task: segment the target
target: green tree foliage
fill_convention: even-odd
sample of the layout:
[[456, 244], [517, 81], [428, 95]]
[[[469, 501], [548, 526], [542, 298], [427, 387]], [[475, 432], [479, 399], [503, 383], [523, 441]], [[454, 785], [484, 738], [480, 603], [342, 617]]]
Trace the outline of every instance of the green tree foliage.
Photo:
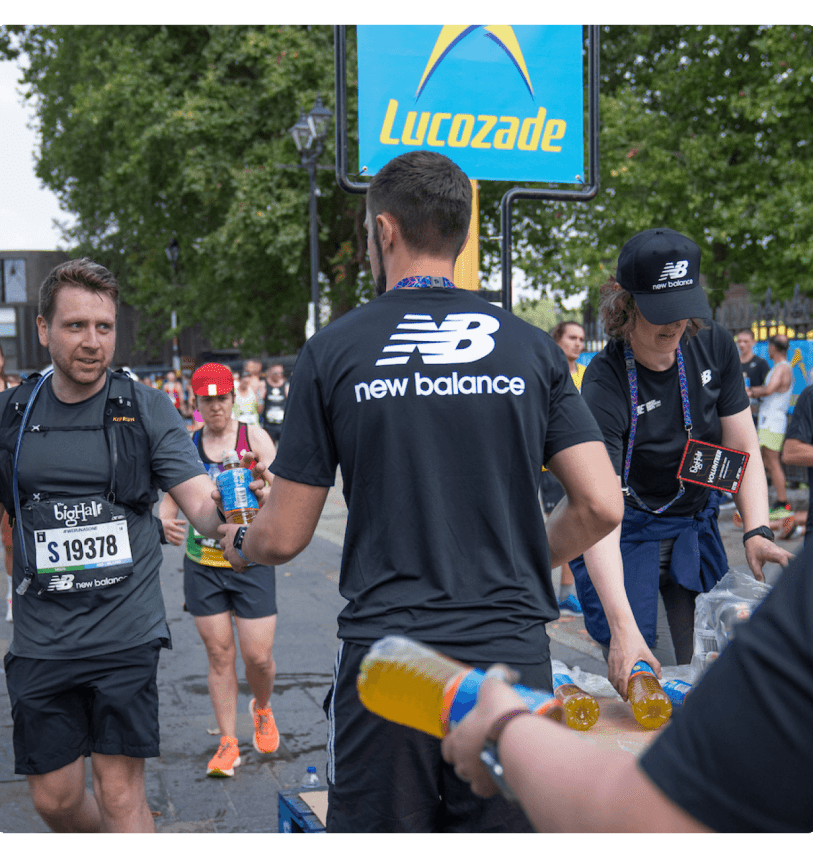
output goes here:
[[[79, 220], [70, 237], [78, 254], [89, 253], [118, 273], [124, 300], [157, 319], [166, 319], [173, 304], [186, 324], [202, 321], [204, 333], [219, 347], [239, 342], [249, 351], [295, 351], [303, 341], [310, 292], [308, 178], [288, 132], [302, 109], [309, 110], [319, 94], [333, 110], [333, 33], [331, 27], [251, 26], [61, 26], [26, 28], [20, 44], [31, 64], [25, 74], [37, 107], [41, 146], [37, 174]], [[335, 158], [332, 126], [317, 175], [322, 288], [339, 314], [358, 303], [371, 289], [362, 272], [364, 243], [358, 240], [363, 220], [363, 199], [340, 192], [331, 173]], [[175, 236], [180, 246], [178, 293], [170, 289], [171, 271], [164, 249]], [[355, 110], [355, 77], [349, 83], [349, 97]], [[354, 45], [347, 50], [354, 64]]]
[[[79, 252], [91, 253], [119, 273], [126, 301], [164, 320], [174, 302], [184, 322], [202, 321], [207, 335], [220, 346], [242, 339], [247, 349], [293, 350], [302, 343], [309, 290], [307, 179], [287, 130], [318, 95], [333, 109], [333, 33], [330, 27], [62, 26], [0, 29], [0, 51], [10, 55], [17, 43], [26, 51], [41, 140], [38, 174], [79, 220], [72, 237]], [[598, 286], [613, 271], [620, 246], [638, 230], [665, 224], [690, 236], [701, 246], [712, 305], [718, 304], [729, 281], [745, 283], [759, 298], [769, 286], [774, 297], [788, 296], [797, 282], [805, 288], [813, 256], [813, 165], [809, 115], [813, 106], [813, 35], [809, 26], [658, 26], [601, 28], [601, 189], [591, 203], [517, 203], [514, 214], [514, 266], [523, 270], [528, 284], [566, 297], [589, 289], [594, 302]], [[362, 229], [364, 198], [340, 192], [330, 169], [319, 170], [320, 270], [336, 316], [371, 294]], [[481, 248], [485, 280], [499, 269], [499, 202], [510, 183], [480, 182]], [[353, 163], [357, 95], [354, 30], [348, 27], [349, 121]], [[172, 295], [164, 248], [175, 235], [181, 246], [181, 295]], [[327, 168], [335, 162], [332, 135], [321, 161]]]
[[[590, 286], [592, 296], [614, 268], [620, 246], [635, 232], [655, 226], [669, 226], [693, 238], [703, 250], [702, 270], [707, 275], [712, 305], [718, 305], [729, 282], [744, 283], [760, 298], [769, 286], [774, 297], [790, 295], [796, 283], [806, 288], [813, 258], [813, 142], [809, 117], [813, 106], [813, 35], [809, 26], [651, 26], [601, 28], [601, 190], [591, 203], [518, 203], [515, 218], [515, 265], [524, 269], [533, 285], [551, 284], [567, 296]], [[507, 186], [483, 182], [483, 219], [490, 238], [484, 242], [484, 254], [493, 266], [498, 250], [498, 201]]]

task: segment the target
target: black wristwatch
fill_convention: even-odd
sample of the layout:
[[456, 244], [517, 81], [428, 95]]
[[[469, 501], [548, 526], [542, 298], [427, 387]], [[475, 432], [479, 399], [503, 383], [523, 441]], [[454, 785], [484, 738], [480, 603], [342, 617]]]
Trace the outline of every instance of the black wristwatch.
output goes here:
[[241, 550], [244, 538], [247, 531], [247, 526], [241, 526], [235, 533], [233, 541], [233, 546], [241, 558], [247, 562], [247, 559]]
[[773, 542], [775, 541], [775, 534], [769, 526], [762, 525], [743, 534], [743, 544], [750, 538], [756, 535], [759, 535]]

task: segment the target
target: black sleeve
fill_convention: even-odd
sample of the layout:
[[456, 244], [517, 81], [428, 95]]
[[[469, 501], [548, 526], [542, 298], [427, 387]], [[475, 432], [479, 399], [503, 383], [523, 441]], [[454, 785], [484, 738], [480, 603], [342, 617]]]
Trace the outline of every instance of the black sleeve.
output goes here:
[[785, 437], [797, 439], [807, 444], [813, 444], [813, 387], [806, 387], [799, 396], [793, 411]]
[[709, 669], [662, 734], [640, 759], [639, 766], [662, 792], [700, 822], [721, 832], [810, 832], [813, 828], [813, 602], [812, 545], [783, 572], [776, 586]]

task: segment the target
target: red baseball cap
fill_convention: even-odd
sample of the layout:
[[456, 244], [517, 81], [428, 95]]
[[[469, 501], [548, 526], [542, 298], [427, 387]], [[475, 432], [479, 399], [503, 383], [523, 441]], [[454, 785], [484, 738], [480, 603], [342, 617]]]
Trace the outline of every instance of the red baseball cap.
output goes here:
[[213, 396], [226, 394], [234, 390], [234, 384], [232, 372], [228, 367], [217, 363], [207, 363], [198, 368], [192, 376], [191, 383], [193, 391], [196, 395], [207, 396]]

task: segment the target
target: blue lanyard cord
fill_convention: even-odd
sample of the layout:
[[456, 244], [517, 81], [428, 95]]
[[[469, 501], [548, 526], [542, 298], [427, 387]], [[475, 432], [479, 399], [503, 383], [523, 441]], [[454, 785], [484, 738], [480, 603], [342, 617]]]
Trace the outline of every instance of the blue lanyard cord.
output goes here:
[[17, 437], [13, 462], [13, 470], [12, 479], [16, 521], [18, 532], [18, 539], [22, 553], [24, 572], [24, 579], [16, 589], [17, 595], [24, 595], [33, 579], [33, 573], [29, 568], [21, 517], [18, 482], [18, 466], [24, 431], [38, 393], [44, 383], [54, 370], [48, 369], [39, 379], [28, 401]]
[[[629, 344], [625, 343], [624, 352], [625, 364], [630, 388], [631, 408], [631, 423], [624, 468], [622, 491], [632, 497], [643, 509], [655, 514], [662, 513], [685, 493], [685, 487], [682, 479], [678, 478], [680, 487], [677, 495], [665, 505], [656, 510], [651, 510], [640, 498], [628, 483], [628, 479], [637, 423], [638, 409], [638, 395], [637, 374], [633, 352]], [[690, 440], [692, 426], [684, 359], [679, 344], [676, 352], [684, 425]]]
[[443, 278], [427, 276], [415, 276], [402, 279], [392, 289], [407, 288], [437, 288], [456, 289], [455, 285], [445, 277]]

